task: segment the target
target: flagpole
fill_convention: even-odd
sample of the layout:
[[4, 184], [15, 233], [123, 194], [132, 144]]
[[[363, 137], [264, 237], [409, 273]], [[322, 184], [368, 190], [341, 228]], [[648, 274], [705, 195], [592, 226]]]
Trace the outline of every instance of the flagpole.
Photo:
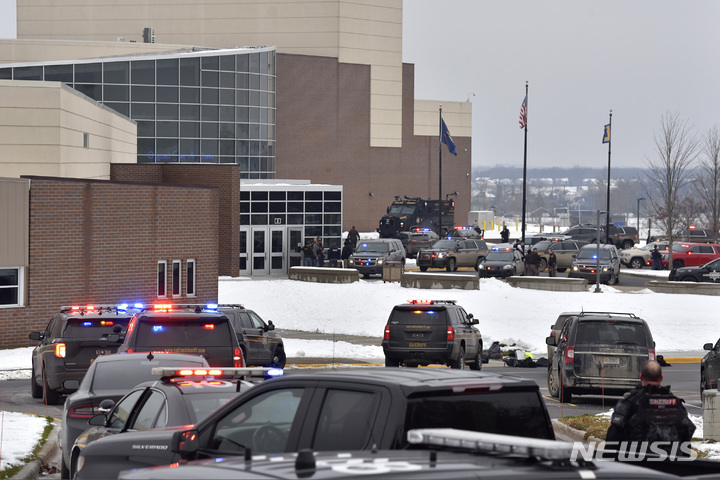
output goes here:
[[610, 194], [611, 172], [611, 150], [612, 128], [612, 108], [609, 114], [609, 130], [610, 128], [608, 139], [608, 171], [607, 192], [606, 215], [605, 242], [606, 244], [609, 243], [609, 239], [610, 211]]
[[439, 182], [438, 205], [438, 224], [437, 235], [442, 236], [441, 232], [442, 228], [442, 138], [443, 134], [442, 127], [442, 106], [440, 103], [439, 108]]
[[526, 224], [526, 194], [527, 172], [527, 123], [528, 101], [527, 99], [528, 95], [528, 81], [526, 81], [525, 111], [524, 142], [524, 151], [523, 174], [523, 185], [522, 208], [522, 220], [521, 241], [524, 245], [525, 240]]

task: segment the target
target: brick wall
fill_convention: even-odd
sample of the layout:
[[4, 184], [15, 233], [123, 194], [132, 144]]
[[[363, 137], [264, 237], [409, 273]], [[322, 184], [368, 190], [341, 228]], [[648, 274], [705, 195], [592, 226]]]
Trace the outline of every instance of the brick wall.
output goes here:
[[[168, 292], [171, 284], [171, 266], [173, 260], [182, 260], [182, 297], [176, 301], [199, 303], [217, 301], [218, 289], [218, 208], [219, 192], [217, 188], [147, 185], [85, 180], [31, 177], [30, 208], [30, 265], [26, 273], [28, 287], [25, 308], [0, 309], [0, 348], [30, 345], [28, 332], [42, 330], [60, 305], [77, 304], [136, 302], [151, 303], [156, 300], [157, 262], [165, 259], [168, 263]], [[188, 299], [185, 295], [186, 279], [186, 259], [196, 259], [196, 297]]]
[[237, 276], [239, 269], [240, 185], [240, 170], [237, 164], [221, 165], [207, 164], [203, 165], [193, 164], [112, 164], [111, 169], [111, 180], [180, 185], [211, 186], [219, 189], [218, 234], [218, 274], [225, 276]]

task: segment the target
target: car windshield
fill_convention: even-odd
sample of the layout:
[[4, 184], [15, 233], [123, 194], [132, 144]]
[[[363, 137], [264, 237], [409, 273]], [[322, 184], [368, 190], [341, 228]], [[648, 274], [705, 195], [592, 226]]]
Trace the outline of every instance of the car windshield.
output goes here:
[[[577, 256], [577, 260], [582, 261], [597, 260], [597, 253], [598, 253], [596, 248], [591, 248], [587, 249], [583, 248], [579, 252]], [[600, 249], [600, 260], [610, 261], [610, 251], [606, 249]]]
[[391, 206], [390, 210], [388, 213], [392, 215], [412, 215], [415, 211], [415, 205], [410, 206], [408, 205], [396, 205]]
[[455, 249], [457, 244], [455, 240], [440, 240], [433, 244], [433, 248], [436, 249], [452, 250]]
[[576, 349], [579, 347], [597, 344], [610, 345], [646, 345], [647, 341], [643, 324], [609, 320], [602, 321], [585, 321], [579, 322], [575, 341]]
[[380, 253], [385, 253], [389, 252], [389, 245], [384, 242], [363, 242], [356, 248], [356, 253], [367, 253], [371, 252]]
[[201, 366], [205, 365], [200, 358], [196, 359], [191, 358], [171, 360], [167, 359], [158, 359], [157, 357], [152, 361], [145, 359], [136, 362], [134, 361], [100, 362], [95, 365], [94, 374], [92, 377], [92, 384], [88, 389], [95, 392], [113, 390], [128, 390], [142, 382], [159, 379], [157, 375], [152, 374], [152, 369], [158, 367], [178, 368], [192, 366]]
[[485, 260], [489, 261], [512, 262], [513, 258], [513, 253], [510, 251], [501, 250], [503, 251], [490, 251], [487, 255]]

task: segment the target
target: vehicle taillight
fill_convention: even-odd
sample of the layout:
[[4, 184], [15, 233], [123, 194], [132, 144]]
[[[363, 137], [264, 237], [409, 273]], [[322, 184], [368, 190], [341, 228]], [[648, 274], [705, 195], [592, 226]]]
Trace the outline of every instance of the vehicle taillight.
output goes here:
[[389, 340], [390, 334], [390, 329], [389, 325], [386, 325], [384, 331], [384, 340]]
[[653, 349], [649, 349], [648, 352], [648, 360], [653, 361], [656, 359], [655, 356], [655, 350]]
[[66, 354], [66, 344], [62, 343], [59, 343], [55, 344], [55, 356], [59, 358], [65, 358]]
[[452, 326], [448, 326], [447, 333], [447, 341], [451, 342], [454, 341], [454, 330]]
[[234, 355], [233, 359], [235, 368], [241, 368], [245, 366], [244, 364], [244, 360], [242, 352], [242, 350], [238, 348], [234, 348]]
[[574, 347], [567, 347], [565, 353], [565, 362], [566, 364], [575, 362], [574, 361]]
[[83, 405], [80, 405], [72, 407], [69, 412], [69, 416], [75, 418], [89, 418], [93, 417], [96, 413], [100, 413], [95, 410], [92, 404], [87, 404]]

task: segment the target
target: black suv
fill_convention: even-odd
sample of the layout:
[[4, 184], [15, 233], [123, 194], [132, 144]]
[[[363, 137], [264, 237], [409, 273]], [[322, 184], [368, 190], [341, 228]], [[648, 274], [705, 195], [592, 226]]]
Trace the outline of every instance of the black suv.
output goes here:
[[[632, 248], [639, 241], [638, 230], [634, 227], [609, 225], [608, 236], [608, 243], [614, 244], [617, 248], [626, 249]], [[601, 225], [599, 230], [595, 225], [591, 224], [575, 225], [564, 232], [563, 235], [567, 235], [576, 240], [586, 241], [590, 243], [596, 242], [599, 234], [599, 239], [601, 243], [605, 243], [605, 225]]]
[[593, 283], [597, 281], [610, 285], [614, 285], [620, 282], [620, 267], [621, 265], [618, 252], [614, 245], [596, 244], [589, 244], [582, 247], [577, 254], [568, 274], [568, 278], [585, 278], [588, 282]]
[[434, 232], [428, 229], [421, 229], [423, 230], [404, 232], [398, 232], [393, 238], [400, 240], [404, 247], [406, 252], [406, 256], [411, 257], [415, 257], [420, 250], [424, 249], [431, 248], [434, 243], [439, 240], [439, 236]]
[[671, 271], [668, 278], [669, 281], [680, 281], [720, 283], [720, 258], [711, 261], [700, 266], [684, 267], [673, 269]]
[[204, 307], [200, 305], [187, 305], [158, 304], [134, 314], [130, 321], [122, 345], [118, 348], [118, 352], [163, 352], [196, 354], [204, 356], [211, 367], [245, 367], [244, 358], [235, 332], [227, 315], [217, 310], [217, 305], [210, 304]]
[[373, 274], [382, 274], [384, 265], [389, 262], [397, 262], [404, 271], [406, 258], [405, 249], [401, 241], [395, 238], [383, 239], [364, 240], [358, 244], [355, 250], [348, 260], [349, 268], [354, 268], [366, 278]]
[[570, 402], [573, 394], [621, 395], [639, 384], [639, 377], [643, 363], [648, 360], [655, 360], [655, 345], [647, 322], [631, 313], [595, 312], [583, 312], [567, 318], [558, 336], [546, 337], [546, 344], [555, 347], [551, 363], [548, 370], [548, 386], [551, 396], [559, 398], [561, 402]]
[[449, 272], [455, 271], [460, 267], [472, 267], [477, 271], [480, 264], [488, 254], [489, 249], [485, 241], [481, 239], [460, 239], [456, 237], [448, 237], [448, 238], [437, 241], [431, 249], [419, 251], [417, 258], [417, 264], [420, 270], [424, 272], [431, 268], [444, 268]]
[[256, 312], [246, 309], [241, 305], [224, 305], [218, 305], [218, 310], [227, 316], [236, 334], [239, 345], [242, 350], [246, 365], [253, 366], [263, 366], [279, 368], [284, 368], [286, 363], [286, 355], [282, 338], [275, 330], [275, 326], [272, 321], [265, 322]]
[[409, 448], [408, 430], [416, 428], [460, 428], [471, 431], [553, 440], [554, 434], [550, 418], [538, 386], [534, 381], [510, 375], [431, 368], [393, 369], [392, 374], [384, 367], [364, 367], [346, 369], [290, 371], [283, 376], [262, 382], [242, 393], [193, 426], [174, 427], [113, 435], [88, 445], [83, 455], [95, 455], [102, 458], [111, 472], [155, 465], [167, 465], [185, 459], [220, 458], [235, 455], [254, 461], [253, 454], [295, 452], [308, 448], [318, 451], [342, 451]]
[[77, 390], [83, 377], [93, 361], [97, 356], [115, 353], [120, 345], [120, 332], [125, 331], [134, 311], [126, 305], [87, 305], [83, 306], [63, 306], [52, 318], [43, 332], [30, 332], [29, 338], [40, 342], [32, 351], [31, 394], [33, 398], [43, 398], [46, 404], [53, 405], [60, 403], [61, 394], [68, 394]]
[[394, 307], [385, 326], [382, 344], [386, 367], [396, 367], [402, 364], [412, 367], [420, 365], [439, 364], [446, 364], [453, 368], [462, 369], [467, 361], [472, 370], [480, 370], [482, 366], [482, 336], [475, 326], [480, 322], [452, 300], [414, 300]]

